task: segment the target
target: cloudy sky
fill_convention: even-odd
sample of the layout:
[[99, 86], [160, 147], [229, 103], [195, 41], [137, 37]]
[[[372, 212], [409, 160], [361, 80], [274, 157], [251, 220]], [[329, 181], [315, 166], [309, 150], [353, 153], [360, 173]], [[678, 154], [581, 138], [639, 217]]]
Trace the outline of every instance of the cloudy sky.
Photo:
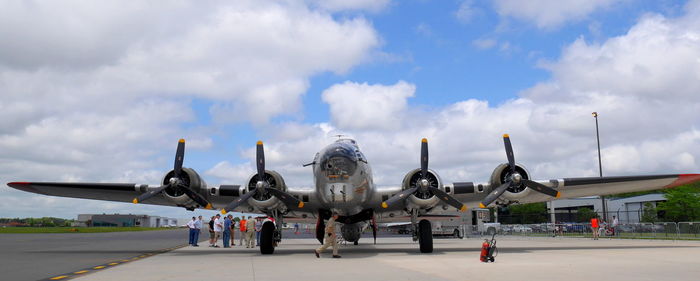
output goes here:
[[[289, 186], [310, 186], [311, 170], [301, 166], [338, 133], [354, 136], [375, 170], [375, 181], [381, 185], [397, 185], [408, 170], [418, 166], [420, 138], [429, 138], [432, 167], [447, 181], [485, 181], [495, 166], [505, 161], [501, 134], [510, 133], [517, 159], [538, 179], [598, 175], [593, 111], [599, 112], [604, 175], [700, 172], [700, 1], [643, 0], [431, 1], [427, 0], [307, 1], [38, 1], [0, 0], [0, 181], [68, 181], [156, 183], [171, 167], [178, 138], [188, 139], [185, 165], [198, 171], [210, 185], [241, 184], [253, 173], [254, 142], [264, 140], [268, 167], [280, 172]], [[126, 212], [185, 217], [192, 214], [182, 209], [40, 196], [0, 186], [0, 217], [53, 216], [72, 218], [79, 213]]]

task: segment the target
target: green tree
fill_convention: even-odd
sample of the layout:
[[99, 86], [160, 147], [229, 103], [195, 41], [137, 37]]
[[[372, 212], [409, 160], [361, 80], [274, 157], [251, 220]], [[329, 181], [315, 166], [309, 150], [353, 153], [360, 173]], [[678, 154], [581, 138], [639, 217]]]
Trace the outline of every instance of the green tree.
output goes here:
[[676, 222], [687, 221], [695, 221], [700, 220], [700, 185], [689, 185], [667, 190], [664, 196], [668, 201], [659, 203], [657, 209], [665, 212], [665, 219]]
[[543, 203], [534, 203], [518, 205], [512, 205], [508, 206], [508, 211], [512, 219], [511, 223], [525, 224], [544, 223], [548, 221], [546, 203], [542, 202]]
[[650, 202], [645, 202], [643, 208], [642, 213], [641, 222], [647, 222], [652, 223], [657, 221], [658, 219], [657, 214], [658, 212], [656, 207]]
[[578, 209], [577, 213], [577, 217], [579, 222], [586, 222], [590, 221], [591, 218], [598, 217], [598, 214], [591, 209], [589, 208], [583, 207]]

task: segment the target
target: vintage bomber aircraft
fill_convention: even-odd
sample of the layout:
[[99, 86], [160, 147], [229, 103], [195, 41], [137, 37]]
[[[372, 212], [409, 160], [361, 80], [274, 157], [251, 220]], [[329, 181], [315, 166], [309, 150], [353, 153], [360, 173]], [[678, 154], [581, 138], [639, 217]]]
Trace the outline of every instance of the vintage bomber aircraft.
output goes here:
[[166, 173], [159, 186], [128, 183], [69, 183], [47, 182], [10, 182], [9, 186], [20, 190], [46, 195], [183, 207], [189, 210], [198, 208], [221, 209], [222, 214], [231, 211], [266, 214], [275, 218], [275, 222], [266, 222], [261, 230], [261, 254], [271, 254], [281, 239], [281, 225], [284, 220], [317, 221], [317, 239], [322, 242], [324, 222], [334, 212], [339, 212], [342, 236], [347, 241], [357, 243], [363, 230], [370, 225], [376, 238], [377, 222], [410, 221], [414, 229], [413, 239], [419, 242], [421, 252], [428, 253], [433, 251], [431, 224], [426, 218], [435, 217], [454, 208], [464, 212], [470, 206], [486, 207], [495, 204], [501, 205], [547, 201], [556, 198], [567, 198], [669, 188], [700, 181], [700, 174], [679, 174], [611, 177], [568, 178], [534, 181], [525, 167], [515, 162], [509, 135], [503, 136], [508, 162], [497, 166], [488, 181], [483, 183], [459, 182], [444, 184], [436, 172], [428, 168], [428, 142], [423, 138], [421, 145], [420, 167], [408, 172], [399, 187], [379, 187], [374, 184], [369, 163], [353, 139], [341, 138], [321, 150], [307, 166], [313, 166], [314, 188], [297, 188], [287, 186], [279, 172], [265, 169], [265, 159], [262, 141], [257, 143], [256, 160], [257, 170], [244, 185], [231, 185], [209, 186], [193, 169], [183, 167], [185, 141], [181, 138], [177, 147], [174, 169]]

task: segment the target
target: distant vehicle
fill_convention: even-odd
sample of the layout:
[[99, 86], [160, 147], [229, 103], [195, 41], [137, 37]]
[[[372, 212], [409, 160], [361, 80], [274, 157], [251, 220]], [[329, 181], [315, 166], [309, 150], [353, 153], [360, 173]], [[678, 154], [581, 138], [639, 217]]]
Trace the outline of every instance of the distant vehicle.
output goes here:
[[533, 229], [527, 226], [521, 225], [514, 225], [512, 229], [513, 232], [533, 232]]

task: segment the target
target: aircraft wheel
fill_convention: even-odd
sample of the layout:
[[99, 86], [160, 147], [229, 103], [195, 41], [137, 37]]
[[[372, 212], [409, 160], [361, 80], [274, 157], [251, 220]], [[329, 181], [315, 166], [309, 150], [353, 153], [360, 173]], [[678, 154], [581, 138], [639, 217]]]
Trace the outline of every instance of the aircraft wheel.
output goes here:
[[275, 228], [274, 222], [268, 221], [263, 224], [260, 235], [260, 248], [261, 254], [274, 254], [274, 242], [273, 235]]
[[419, 239], [420, 249], [421, 253], [433, 253], [433, 244], [432, 227], [430, 221], [424, 219], [420, 221], [418, 225]]
[[353, 241], [354, 245], [358, 245], [358, 241], [354, 241], [354, 243]]

